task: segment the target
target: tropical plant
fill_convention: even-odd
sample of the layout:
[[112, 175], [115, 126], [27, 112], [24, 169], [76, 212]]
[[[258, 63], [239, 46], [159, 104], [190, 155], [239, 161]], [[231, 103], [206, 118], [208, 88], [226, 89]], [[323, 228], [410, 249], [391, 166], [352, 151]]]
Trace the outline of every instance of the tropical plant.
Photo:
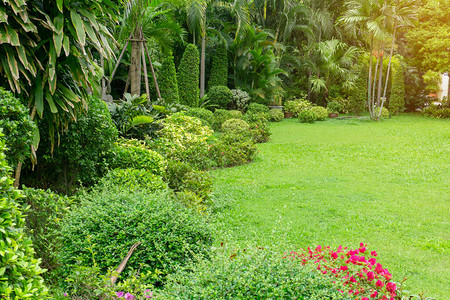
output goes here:
[[189, 106], [193, 107], [197, 107], [199, 102], [199, 55], [197, 47], [193, 44], [189, 44], [186, 48], [182, 59], [180, 64], [178, 68], [177, 78], [179, 91], [180, 103]]
[[233, 95], [232, 102], [233, 106], [234, 104], [236, 108], [241, 111], [245, 111], [247, 107], [249, 102], [251, 99], [249, 95], [246, 91], [244, 91], [237, 89], [232, 89], [231, 91]]

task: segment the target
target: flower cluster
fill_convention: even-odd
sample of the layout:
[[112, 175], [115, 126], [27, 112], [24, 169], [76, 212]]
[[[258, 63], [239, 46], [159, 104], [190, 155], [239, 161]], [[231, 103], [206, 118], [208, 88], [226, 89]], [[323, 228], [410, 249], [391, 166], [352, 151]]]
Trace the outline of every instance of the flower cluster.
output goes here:
[[329, 247], [318, 246], [314, 251], [309, 246], [307, 250], [302, 249], [298, 252], [291, 252], [288, 256], [286, 253], [285, 258], [296, 259], [301, 259], [302, 265], [311, 264], [316, 264], [317, 271], [326, 276], [330, 276], [330, 279], [341, 287], [340, 291], [361, 300], [380, 299], [395, 299], [398, 289], [396, 283], [392, 282], [392, 276], [376, 259], [377, 254], [375, 251], [369, 252], [364, 244], [360, 242], [360, 247], [353, 250], [340, 246], [335, 251]]
[[[123, 298], [126, 300], [132, 300], [136, 299], [135, 296], [130, 293], [125, 293], [122, 291], [118, 292], [116, 292], [117, 298]], [[151, 299], [153, 296], [153, 292], [148, 289], [146, 289], [144, 293], [144, 298], [149, 299]]]

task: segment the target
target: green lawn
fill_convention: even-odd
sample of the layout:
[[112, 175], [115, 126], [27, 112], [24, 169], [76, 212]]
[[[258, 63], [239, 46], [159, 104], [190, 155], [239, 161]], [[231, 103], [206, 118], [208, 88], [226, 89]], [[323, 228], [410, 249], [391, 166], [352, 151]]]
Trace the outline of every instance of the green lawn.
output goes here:
[[240, 245], [254, 244], [263, 245], [274, 245], [281, 250], [294, 250], [300, 247], [320, 245], [357, 247], [360, 242], [368, 243], [370, 250], [376, 250], [379, 254], [378, 258], [391, 272], [396, 280], [408, 277], [407, 285], [409, 290], [417, 293], [422, 291], [438, 299], [450, 299], [450, 144], [450, 121], [410, 115], [404, 115], [377, 122], [366, 120], [331, 120], [309, 124], [302, 124], [293, 119], [271, 124], [272, 138], [269, 143], [259, 145], [260, 152], [254, 162], [247, 165], [213, 171], [217, 199], [231, 204], [218, 214], [219, 243], [223, 241]]

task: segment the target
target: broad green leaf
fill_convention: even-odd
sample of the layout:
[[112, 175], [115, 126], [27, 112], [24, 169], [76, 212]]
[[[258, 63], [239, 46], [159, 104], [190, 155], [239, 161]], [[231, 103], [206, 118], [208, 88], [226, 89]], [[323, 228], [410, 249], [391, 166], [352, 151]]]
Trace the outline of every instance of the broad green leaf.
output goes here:
[[145, 124], [149, 124], [154, 122], [154, 118], [153, 118], [149, 116], [139, 115], [140, 116], [135, 116], [132, 120], [131, 125], [132, 127]]
[[63, 15], [59, 15], [54, 18], [54, 24], [56, 31], [56, 33], [60, 34], [63, 33], [64, 23], [64, 17]]
[[66, 112], [70, 112], [69, 111], [67, 107], [63, 101], [62, 102], [61, 97], [56, 96], [54, 99], [54, 103], [55, 101], [56, 103], [59, 107]]
[[166, 110], [164, 106], [154, 105], [153, 104], [153, 109], [157, 111], [158, 112], [162, 113]]
[[35, 25], [27, 18], [26, 17], [24, 21], [24, 17], [20, 17], [13, 15], [12, 17], [19, 23], [26, 32], [37, 32], [37, 29]]
[[69, 57], [70, 51], [70, 42], [68, 37], [66, 36], [64, 36], [63, 39], [63, 45], [64, 51], [67, 57], [68, 55]]
[[63, 12], [63, 0], [56, 0], [57, 7], [60, 12]]
[[88, 19], [93, 27], [97, 31], [99, 30], [99, 26], [95, 16], [92, 13], [85, 9], [80, 9], [81, 14], [87, 18], [89, 18]]
[[14, 53], [10, 47], [5, 47], [5, 49], [7, 56], [8, 64], [11, 71], [11, 73], [14, 79], [17, 80], [19, 79], [19, 71], [18, 66]]
[[6, 25], [5, 24], [1, 24], [0, 27], [0, 44], [6, 43], [10, 43], [10, 39], [9, 41], [6, 29]]
[[10, 26], [6, 26], [6, 33], [8, 37], [8, 41], [9, 40], [11, 45], [16, 47], [21, 45], [20, 44], [19, 37], [15, 29]]
[[79, 43], [83, 46], [85, 46], [86, 40], [86, 36], [83, 24], [83, 22], [79, 14], [73, 9], [70, 12], [71, 17], [73, 26], [74, 26], [77, 34], [78, 40]]
[[4, 6], [0, 6], [0, 23], [7, 23], [8, 21], [8, 16], [5, 10], [5, 7]]
[[58, 34], [54, 33], [53, 36], [53, 41], [55, 48], [56, 52], [56, 56], [59, 57], [60, 55], [63, 44], [64, 34], [62, 33]]
[[43, 112], [44, 110], [43, 91], [42, 80], [41, 76], [39, 76], [36, 78], [34, 91], [35, 105], [37, 109], [37, 112], [42, 119]]
[[90, 38], [94, 43], [95, 44], [99, 47], [100, 45], [96, 34], [92, 28], [90, 23], [86, 21], [84, 21], [83, 24], [84, 24], [84, 28], [86, 32]]
[[8, 62], [6, 58], [2, 58], [2, 65], [9, 83], [10, 89], [14, 92], [20, 92], [20, 87], [17, 81], [15, 80], [14, 79], [12, 74], [9, 68]]
[[49, 90], [46, 90], [45, 93], [45, 97], [50, 107], [51, 112], [56, 114], [58, 111], [58, 110], [53, 100], [53, 98]]
[[50, 67], [49, 70], [49, 87], [51, 94], [54, 94], [56, 90], [57, 78], [56, 73], [56, 69], [54, 67]]
[[19, 60], [20, 60], [22, 64], [26, 69], [31, 71], [29, 67], [28, 61], [25, 49], [25, 47], [16, 47], [16, 50], [18, 54]]

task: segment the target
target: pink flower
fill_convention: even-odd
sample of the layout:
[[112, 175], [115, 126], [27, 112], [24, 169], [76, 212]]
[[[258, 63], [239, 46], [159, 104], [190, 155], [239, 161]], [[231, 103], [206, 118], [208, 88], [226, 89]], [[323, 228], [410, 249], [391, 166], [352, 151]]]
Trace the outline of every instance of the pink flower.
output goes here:
[[341, 271], [345, 271], [349, 269], [348, 268], [347, 266], [341, 266], [340, 269]]
[[367, 278], [370, 282], [371, 281], [374, 279], [374, 273], [372, 272], [368, 272], [367, 274]]
[[369, 298], [365, 297], [364, 297], [360, 300], [369, 300]]
[[376, 283], [376, 287], [383, 288], [384, 286], [384, 282], [383, 282], [380, 280], [379, 279]]
[[318, 245], [316, 249], [316, 251], [321, 252], [322, 250], [322, 246], [320, 245]]
[[392, 293], [395, 292], [396, 288], [397, 290], [396, 284], [392, 282], [388, 282], [386, 285], [387, 292], [388, 291]]
[[116, 294], [118, 298], [122, 298], [124, 296], [124, 292], [116, 292]]
[[127, 300], [133, 300], [135, 298], [132, 294], [128, 293], [126, 293], [124, 298]]
[[67, 292], [64, 292], [64, 296], [67, 297], [68, 297], [68, 296]]
[[372, 256], [376, 257], [377, 256], [377, 252], [376, 251], [372, 251], [371, 254]]
[[371, 294], [371, 298], [376, 298], [378, 296], [378, 292], [376, 291], [375, 291]]
[[153, 297], [153, 292], [148, 289], [146, 289], [144, 295], [145, 298], [149, 299]]
[[338, 254], [336, 252], [332, 252], [331, 256], [333, 259], [337, 259], [338, 258]]
[[359, 247], [359, 252], [362, 253], [363, 253], [367, 250], [366, 249], [365, 247], [361, 247], [360, 249]]

